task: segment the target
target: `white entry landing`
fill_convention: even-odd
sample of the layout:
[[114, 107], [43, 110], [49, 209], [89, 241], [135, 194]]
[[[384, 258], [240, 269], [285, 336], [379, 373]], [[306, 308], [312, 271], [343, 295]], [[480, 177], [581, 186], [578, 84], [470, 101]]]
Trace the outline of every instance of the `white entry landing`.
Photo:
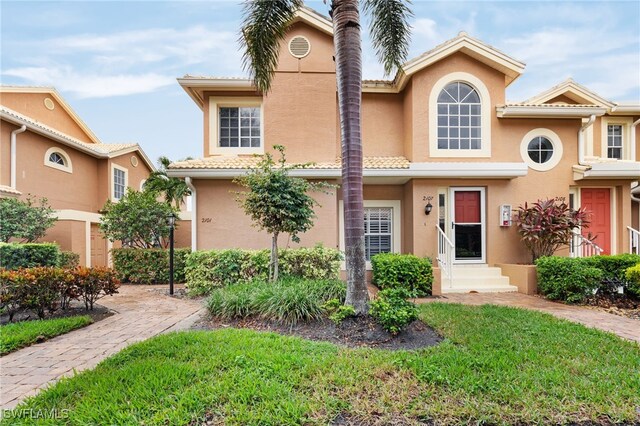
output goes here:
[[499, 292], [517, 292], [518, 290], [516, 286], [511, 285], [508, 277], [502, 275], [501, 269], [497, 267], [490, 267], [485, 264], [478, 265], [456, 265], [452, 267], [452, 280], [443, 277], [442, 282], [442, 293], [463, 293], [476, 292], [480, 293]]

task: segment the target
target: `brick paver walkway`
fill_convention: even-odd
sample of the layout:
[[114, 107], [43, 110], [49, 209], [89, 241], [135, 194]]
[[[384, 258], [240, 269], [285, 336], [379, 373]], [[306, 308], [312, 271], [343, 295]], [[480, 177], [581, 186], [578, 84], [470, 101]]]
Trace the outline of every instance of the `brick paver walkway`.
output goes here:
[[550, 301], [542, 298], [518, 293], [466, 293], [464, 294], [445, 294], [442, 298], [418, 299], [418, 303], [440, 302], [457, 303], [472, 305], [493, 304], [532, 309], [548, 313], [557, 317], [580, 323], [587, 326], [614, 333], [619, 336], [640, 343], [640, 321], [585, 307], [567, 305]]
[[202, 314], [202, 304], [198, 301], [171, 298], [161, 293], [160, 286], [135, 286], [127, 285], [121, 287], [117, 295], [101, 299], [97, 302], [117, 312], [117, 314], [89, 326], [32, 346], [17, 351], [0, 358], [0, 409], [14, 408], [20, 401], [61, 378], [83, 370], [93, 368], [102, 360], [131, 344], [165, 332], [189, 328]]

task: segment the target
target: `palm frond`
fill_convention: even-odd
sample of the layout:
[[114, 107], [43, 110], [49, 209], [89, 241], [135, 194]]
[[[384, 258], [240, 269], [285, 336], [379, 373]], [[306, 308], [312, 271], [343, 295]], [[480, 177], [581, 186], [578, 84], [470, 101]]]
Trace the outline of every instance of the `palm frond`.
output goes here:
[[278, 63], [278, 56], [281, 42], [284, 38], [289, 24], [294, 17], [296, 10], [303, 5], [303, 0], [245, 0], [244, 4], [242, 32], [239, 42], [244, 49], [243, 58], [243, 67], [248, 70], [258, 89], [263, 92], [268, 92]]
[[411, 27], [408, 20], [414, 15], [409, 6], [412, 3], [408, 0], [364, 0], [363, 5], [363, 10], [369, 15], [370, 21], [370, 31], [373, 46], [379, 61], [383, 64], [386, 75], [390, 75], [395, 69], [400, 67], [407, 57], [410, 40], [410, 33]]

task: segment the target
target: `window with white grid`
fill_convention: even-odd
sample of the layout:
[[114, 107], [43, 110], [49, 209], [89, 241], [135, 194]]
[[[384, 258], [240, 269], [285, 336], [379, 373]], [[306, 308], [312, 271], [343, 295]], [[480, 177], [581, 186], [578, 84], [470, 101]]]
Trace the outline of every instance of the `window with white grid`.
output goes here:
[[622, 159], [623, 135], [622, 125], [619, 124], [607, 125], [607, 157], [613, 159]]
[[387, 253], [393, 251], [393, 209], [390, 207], [369, 207], [364, 209], [365, 225], [365, 252], [367, 262], [373, 256], [380, 253]]
[[477, 91], [468, 84], [461, 82], [454, 82], [447, 85], [440, 93], [437, 100], [437, 148], [452, 150], [481, 150], [481, 101]]
[[115, 200], [119, 200], [125, 195], [126, 183], [126, 176], [125, 171], [114, 167], [113, 172], [113, 197]]
[[259, 148], [261, 144], [260, 107], [219, 107], [219, 147], [238, 148]]

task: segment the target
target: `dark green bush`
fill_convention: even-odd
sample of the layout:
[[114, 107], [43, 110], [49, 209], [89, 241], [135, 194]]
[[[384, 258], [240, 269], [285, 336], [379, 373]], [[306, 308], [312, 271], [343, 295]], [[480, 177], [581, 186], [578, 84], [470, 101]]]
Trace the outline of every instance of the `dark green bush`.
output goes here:
[[381, 289], [403, 288], [409, 291], [411, 297], [418, 297], [432, 295], [433, 273], [431, 263], [428, 258], [422, 258], [409, 254], [382, 253], [372, 257], [371, 262], [373, 270], [373, 283]]
[[376, 298], [371, 302], [370, 313], [383, 328], [392, 334], [397, 334], [418, 318], [418, 310], [415, 304], [407, 300], [412, 294], [405, 288], [400, 287], [382, 290], [378, 293]]
[[51, 243], [0, 243], [0, 267], [7, 269], [30, 268], [44, 266], [54, 267], [58, 266], [60, 251], [58, 245]]
[[572, 258], [564, 257], [551, 256], [539, 258], [536, 262], [538, 287], [541, 294], [552, 300], [562, 300], [571, 303], [580, 303], [588, 296], [592, 294], [594, 290], [598, 288], [604, 276], [603, 272], [598, 268], [591, 266], [594, 263], [588, 258]]
[[[269, 250], [258, 250], [258, 251], [236, 249], [199, 251], [187, 255], [185, 273], [188, 290], [192, 294], [209, 294], [213, 289], [233, 284], [247, 282], [254, 280], [266, 280], [268, 276]], [[314, 280], [334, 280], [339, 278], [339, 264], [342, 256], [339, 251], [319, 246], [312, 248], [289, 249], [280, 251], [280, 266], [281, 276], [285, 277], [289, 276]]]
[[274, 283], [262, 281], [234, 284], [221, 288], [217, 288], [212, 291], [207, 303], [208, 310], [215, 317], [223, 319], [236, 319], [254, 316], [289, 324], [320, 318], [323, 314], [323, 304], [331, 299], [344, 300], [346, 293], [346, 287], [343, 282], [336, 280], [309, 280], [298, 278], [286, 278]]
[[629, 293], [637, 298], [640, 298], [640, 262], [634, 266], [628, 268], [625, 273], [625, 277], [627, 281], [627, 289]]
[[[127, 248], [121, 248], [117, 249], [112, 249], [113, 263], [114, 268], [120, 281], [135, 284], [156, 284], [169, 282], [169, 250], [165, 249], [149, 249]], [[180, 283], [185, 281], [185, 268], [187, 256], [191, 253], [189, 248], [179, 248], [174, 250], [174, 281]]]
[[75, 268], [79, 266], [79, 261], [80, 257], [79, 254], [71, 251], [61, 251], [59, 257], [57, 266], [64, 269], [71, 269]]
[[640, 263], [640, 255], [632, 254], [621, 254], [617, 255], [611, 255], [595, 256], [584, 258], [586, 263], [601, 270], [604, 274], [604, 278], [613, 279], [622, 281], [626, 281], [625, 274], [627, 269]]

